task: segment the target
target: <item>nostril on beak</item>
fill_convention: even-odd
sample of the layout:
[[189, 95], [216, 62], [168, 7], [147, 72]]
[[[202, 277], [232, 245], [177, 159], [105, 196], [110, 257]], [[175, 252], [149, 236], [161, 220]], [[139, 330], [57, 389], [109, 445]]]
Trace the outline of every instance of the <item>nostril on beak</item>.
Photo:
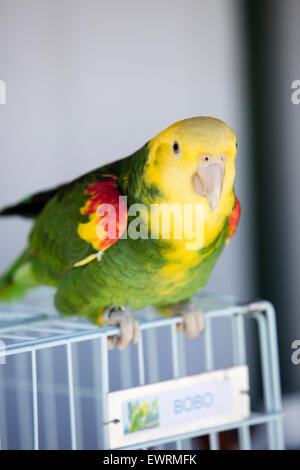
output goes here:
[[219, 158], [212, 157], [207, 160], [205, 158], [209, 155], [204, 154], [199, 157], [199, 160], [196, 173], [193, 176], [193, 183], [195, 192], [201, 196], [206, 198], [210, 207], [211, 212], [214, 212], [219, 202], [221, 195], [223, 187], [225, 167], [223, 159]]

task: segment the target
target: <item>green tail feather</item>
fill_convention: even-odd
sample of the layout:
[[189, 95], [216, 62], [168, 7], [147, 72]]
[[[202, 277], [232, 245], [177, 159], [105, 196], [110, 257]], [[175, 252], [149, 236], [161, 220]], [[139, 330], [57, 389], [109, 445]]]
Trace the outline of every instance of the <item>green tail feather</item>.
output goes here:
[[2, 276], [0, 279], [0, 301], [5, 301], [9, 302], [18, 299], [24, 295], [27, 290], [35, 285], [32, 278], [31, 271], [31, 263], [30, 261], [32, 256], [27, 248], [6, 272]]
[[0, 301], [5, 302], [11, 302], [19, 299], [23, 297], [28, 288], [15, 283], [10, 281], [8, 281], [0, 291]]

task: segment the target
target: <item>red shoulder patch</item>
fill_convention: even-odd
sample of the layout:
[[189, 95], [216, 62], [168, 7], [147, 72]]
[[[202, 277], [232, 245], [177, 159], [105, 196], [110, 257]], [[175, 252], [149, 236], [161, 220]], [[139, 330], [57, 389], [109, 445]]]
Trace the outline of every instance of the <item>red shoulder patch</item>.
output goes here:
[[238, 199], [236, 195], [235, 198], [235, 205], [228, 219], [228, 235], [227, 240], [229, 240], [234, 234], [237, 228], [239, 222], [241, 211], [241, 207]]
[[81, 214], [85, 215], [89, 215], [89, 222], [78, 224], [78, 235], [87, 242], [91, 243], [94, 249], [102, 252], [117, 241], [124, 232], [127, 225], [127, 205], [117, 186], [116, 177], [110, 175], [110, 179], [105, 180], [91, 184], [84, 193], [88, 196], [84, 206], [80, 210]]

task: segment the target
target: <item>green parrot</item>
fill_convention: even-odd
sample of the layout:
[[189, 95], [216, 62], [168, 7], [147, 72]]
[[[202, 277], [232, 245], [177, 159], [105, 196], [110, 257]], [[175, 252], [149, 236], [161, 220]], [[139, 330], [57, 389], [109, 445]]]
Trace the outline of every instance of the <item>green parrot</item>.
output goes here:
[[[204, 328], [203, 312], [190, 300], [205, 284], [216, 261], [237, 227], [240, 214], [240, 205], [234, 191], [235, 161], [237, 147], [236, 136], [229, 126], [220, 120], [210, 117], [195, 117], [175, 123], [163, 131], [130, 156], [99, 168], [61, 186], [35, 194], [1, 211], [0, 216], [17, 215], [33, 218], [33, 224], [27, 247], [21, 255], [0, 279], [0, 299], [9, 301], [20, 297], [29, 289], [42, 284], [56, 287], [55, 304], [58, 311], [66, 315], [83, 315], [99, 325], [120, 325], [120, 337], [108, 340], [111, 348], [117, 339], [117, 346], [122, 349], [130, 342], [137, 342], [140, 334], [138, 322], [130, 315], [128, 308], [135, 310], [152, 304], [166, 315], [183, 314], [183, 328], [190, 338], [198, 335]], [[169, 221], [167, 229], [163, 224]]]

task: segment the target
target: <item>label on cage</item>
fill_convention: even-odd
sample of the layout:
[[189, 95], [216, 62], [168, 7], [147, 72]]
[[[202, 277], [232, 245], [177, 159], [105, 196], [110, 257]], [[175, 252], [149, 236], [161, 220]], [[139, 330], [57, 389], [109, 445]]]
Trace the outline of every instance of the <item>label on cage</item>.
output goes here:
[[174, 440], [180, 435], [199, 431], [210, 428], [240, 421], [248, 417], [250, 413], [248, 367], [244, 365], [181, 378], [114, 392], [108, 394], [109, 432], [110, 448], [117, 448], [131, 446], [140, 443], [153, 441], [174, 436]]

